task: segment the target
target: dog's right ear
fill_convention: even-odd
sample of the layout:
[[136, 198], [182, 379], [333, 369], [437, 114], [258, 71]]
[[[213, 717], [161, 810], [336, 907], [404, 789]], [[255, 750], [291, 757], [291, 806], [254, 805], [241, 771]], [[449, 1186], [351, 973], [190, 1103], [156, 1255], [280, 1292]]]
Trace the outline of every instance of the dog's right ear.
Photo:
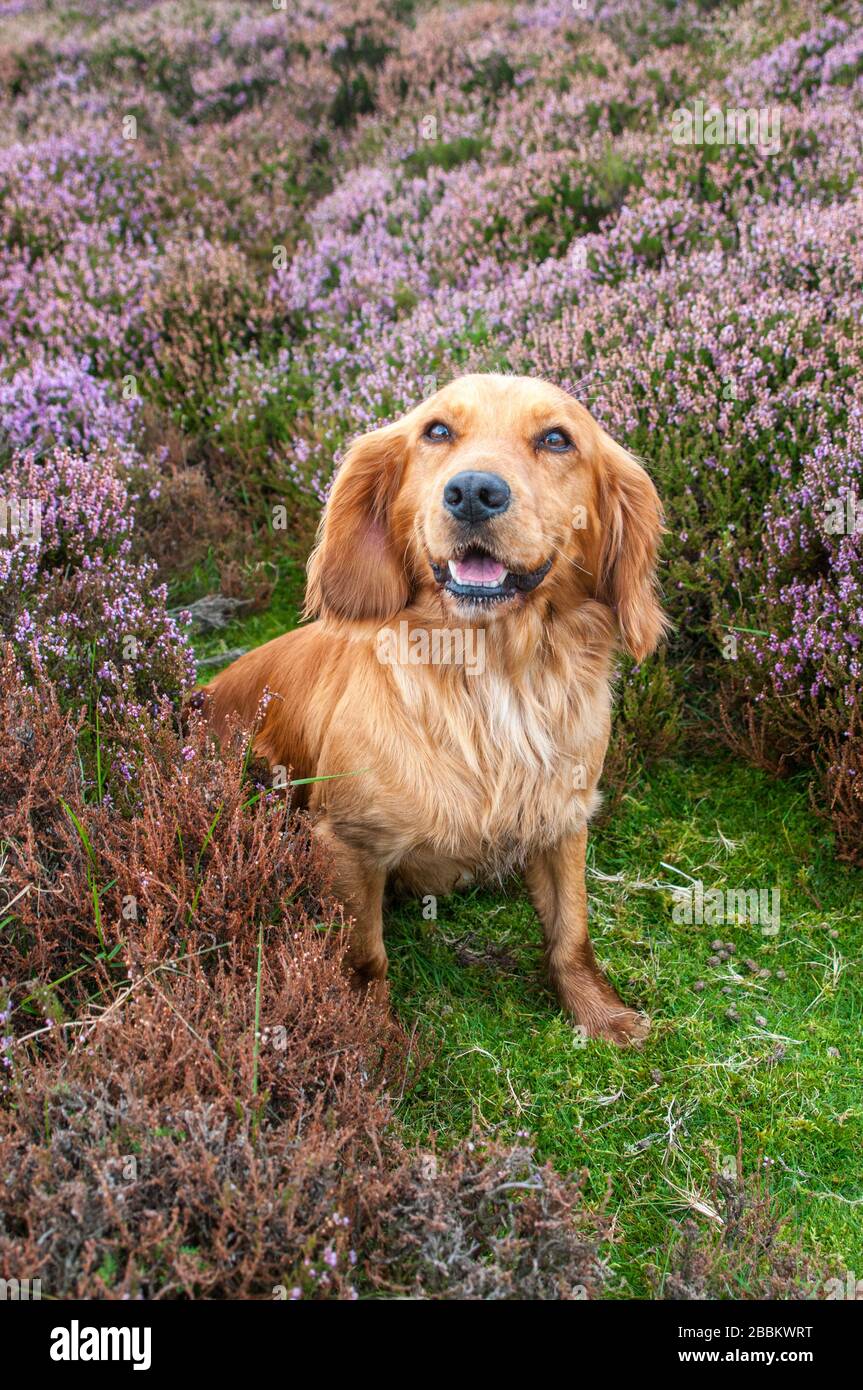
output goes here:
[[338, 472], [321, 521], [317, 543], [309, 561], [305, 616], [332, 616], [344, 619], [385, 619], [393, 616], [405, 606], [411, 594], [403, 556], [397, 553], [391, 526], [391, 513], [404, 468], [406, 441], [402, 421], [360, 437], [350, 448]]

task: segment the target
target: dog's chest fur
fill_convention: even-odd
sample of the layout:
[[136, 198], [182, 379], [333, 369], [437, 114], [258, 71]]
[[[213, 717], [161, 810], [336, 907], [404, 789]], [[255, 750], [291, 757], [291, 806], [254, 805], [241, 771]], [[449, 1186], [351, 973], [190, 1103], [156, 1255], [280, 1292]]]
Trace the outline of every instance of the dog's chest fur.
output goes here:
[[394, 695], [387, 722], [374, 730], [375, 762], [380, 771], [378, 788], [359, 838], [376, 849], [397, 880], [413, 892], [445, 892], [474, 878], [501, 878], [584, 826], [599, 801], [596, 789], [609, 732], [609, 687], [606, 653], [582, 649], [579, 658], [527, 663], [518, 678], [493, 659], [479, 675], [404, 666], [393, 668]]

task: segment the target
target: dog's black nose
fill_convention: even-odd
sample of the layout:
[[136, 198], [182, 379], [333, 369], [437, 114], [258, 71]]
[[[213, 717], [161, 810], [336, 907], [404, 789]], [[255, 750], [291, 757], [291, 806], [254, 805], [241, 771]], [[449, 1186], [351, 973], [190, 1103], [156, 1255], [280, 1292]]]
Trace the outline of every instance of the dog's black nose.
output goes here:
[[509, 485], [498, 475], [486, 472], [464, 471], [451, 478], [445, 486], [443, 495], [445, 507], [457, 520], [474, 524], [484, 521], [505, 511], [510, 504], [511, 492]]

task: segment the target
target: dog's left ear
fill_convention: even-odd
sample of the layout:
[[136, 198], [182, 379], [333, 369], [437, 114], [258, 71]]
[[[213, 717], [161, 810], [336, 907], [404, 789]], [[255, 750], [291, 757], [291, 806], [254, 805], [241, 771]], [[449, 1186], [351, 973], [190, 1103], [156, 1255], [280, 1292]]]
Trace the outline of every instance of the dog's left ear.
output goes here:
[[667, 621], [659, 605], [656, 581], [656, 562], [659, 540], [663, 530], [661, 503], [650, 477], [636, 459], [600, 430], [599, 484], [600, 548], [598, 598], [615, 610], [623, 646], [639, 662], [655, 649], [667, 626]]
[[410, 589], [403, 556], [398, 554], [391, 527], [391, 512], [404, 468], [406, 441], [401, 421], [360, 437], [350, 448], [338, 472], [321, 521], [317, 543], [309, 561], [305, 616], [329, 615], [345, 619], [386, 619], [397, 613], [409, 601]]

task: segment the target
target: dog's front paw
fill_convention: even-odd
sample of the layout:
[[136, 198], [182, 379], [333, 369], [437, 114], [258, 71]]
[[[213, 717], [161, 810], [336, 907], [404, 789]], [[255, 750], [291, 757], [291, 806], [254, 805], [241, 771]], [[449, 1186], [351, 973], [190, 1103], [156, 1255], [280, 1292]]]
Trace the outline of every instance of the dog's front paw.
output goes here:
[[645, 1015], [621, 1004], [619, 1008], [592, 1014], [581, 1022], [576, 1020], [575, 1031], [583, 1039], [601, 1039], [622, 1047], [640, 1046], [648, 1035], [651, 1026], [649, 1018]]

